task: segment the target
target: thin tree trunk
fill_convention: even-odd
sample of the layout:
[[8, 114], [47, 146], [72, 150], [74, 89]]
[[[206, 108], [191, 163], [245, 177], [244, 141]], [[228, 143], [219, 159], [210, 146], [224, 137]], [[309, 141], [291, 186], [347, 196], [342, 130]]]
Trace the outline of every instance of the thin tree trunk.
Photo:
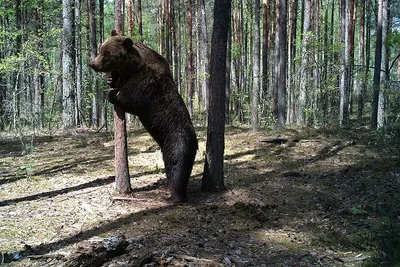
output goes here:
[[259, 76], [260, 78], [260, 0], [254, 0], [254, 13], [255, 11], [254, 20], [254, 37], [253, 70], [253, 87], [252, 94], [251, 117], [252, 130], [257, 130], [259, 122], [258, 121], [258, 105], [259, 101], [260, 81]]
[[286, 124], [286, 118], [285, 114], [286, 108], [286, 58], [286, 48], [287, 44], [286, 31], [286, 0], [276, 0], [276, 13], [277, 17], [276, 30], [275, 53], [275, 79], [276, 96], [277, 104], [276, 108], [277, 114], [276, 113], [277, 123], [280, 128]]
[[75, 24], [76, 29], [75, 40], [76, 52], [75, 56], [76, 72], [76, 95], [75, 112], [76, 124], [81, 127], [82, 122], [82, 118], [81, 114], [82, 110], [82, 53], [81, 55], [82, 48], [81, 27], [81, 6], [82, 0], [75, 0]]
[[341, 36], [342, 50], [341, 65], [340, 88], [339, 90], [340, 94], [339, 119], [339, 125], [345, 125], [348, 121], [348, 94], [349, 60], [349, 36], [348, 34], [349, 24], [348, 20], [349, 16], [349, 0], [341, 0], [341, 5], [340, 9], [341, 15]]
[[305, 122], [306, 95], [307, 91], [309, 73], [309, 66], [308, 68], [309, 60], [308, 47], [310, 42], [311, 26], [310, 19], [311, 21], [311, 0], [304, 0], [304, 8], [302, 42], [302, 54], [300, 70], [299, 72], [301, 77], [300, 78], [299, 90], [298, 105], [297, 115], [296, 120], [297, 124], [301, 124]]
[[357, 17], [357, 0], [350, 0], [349, 7], [349, 17], [348, 36], [349, 34], [348, 41], [349, 45], [348, 46], [349, 63], [347, 80], [348, 88], [347, 96], [348, 98], [347, 103], [348, 101], [348, 106], [349, 114], [353, 114], [353, 100], [354, 90], [353, 85], [354, 87], [353, 79], [351, 78], [353, 74], [354, 68], [355, 53], [354, 49], [355, 45], [355, 32]]
[[188, 46], [187, 69], [187, 88], [186, 99], [187, 105], [189, 112], [190, 115], [193, 116], [193, 108], [194, 86], [194, 80], [195, 82], [194, 75], [194, 62], [193, 39], [193, 9], [194, 5], [193, 4], [193, 0], [189, 0], [188, 13]]
[[378, 16], [376, 30], [376, 34], [375, 57], [375, 62], [373, 82], [373, 100], [372, 105], [371, 124], [373, 129], [376, 129], [378, 126], [378, 107], [379, 103], [380, 85], [381, 75], [382, 49], [382, 24], [383, 2], [385, 0], [378, 0]]
[[63, 0], [63, 60], [63, 97], [62, 101], [63, 105], [63, 110], [62, 114], [63, 124], [64, 129], [68, 129], [75, 126], [74, 105], [74, 97], [75, 66], [74, 41], [74, 2], [71, 0]]
[[227, 67], [226, 76], [226, 89], [225, 110], [225, 122], [226, 126], [231, 124], [231, 120], [230, 116], [231, 114], [230, 109], [231, 89], [231, 72], [232, 52], [232, 32], [231, 27], [229, 27], [227, 45], [227, 56], [226, 69]]
[[[95, 18], [96, 10], [96, 4], [95, 0], [90, 0], [89, 5], [89, 9], [90, 31], [90, 58], [94, 58], [97, 56], [97, 52], [96, 23], [96, 16]], [[99, 95], [98, 90], [96, 73], [92, 70], [92, 78], [93, 76], [92, 85], [92, 125], [96, 128], [100, 127], [99, 126], [99, 100], [98, 102]]]
[[382, 54], [380, 70], [381, 69], [380, 75], [381, 75], [380, 83], [379, 98], [378, 102], [377, 123], [377, 128], [381, 128], [385, 126], [385, 118], [386, 94], [388, 83], [388, 55], [387, 38], [389, 30], [388, 19], [389, 0], [382, 0]]
[[[126, 124], [125, 113], [118, 105], [114, 105], [114, 118], [115, 152], [115, 167], [116, 175], [115, 179], [116, 183], [116, 189], [118, 193], [123, 194], [128, 194], [132, 192], [130, 181], [128, 160], [127, 147], [127, 139]], [[123, 0], [115, 0], [114, 4], [114, 28], [118, 34], [123, 35], [123, 18], [124, 18], [122, 10]]]
[[361, 67], [361, 75], [358, 76], [357, 81], [357, 88], [358, 108], [357, 113], [358, 119], [361, 119], [363, 115], [364, 105], [364, 93], [366, 84], [365, 81], [364, 77], [365, 69], [369, 67], [365, 65], [365, 54], [364, 41], [365, 35], [364, 37], [365, 29], [365, 1], [361, 1], [360, 6], [360, 12], [359, 45], [359, 63]]
[[224, 155], [224, 139], [225, 115], [226, 57], [227, 51], [227, 41], [230, 24], [231, 0], [215, 0], [214, 5], [214, 20], [212, 40], [210, 70], [210, 105], [207, 130], [206, 155], [202, 183], [202, 191], [219, 191], [224, 189], [224, 167], [223, 163]]
[[131, 36], [135, 35], [134, 34], [135, 19], [134, 4], [134, 0], [128, 0], [128, 8], [127, 6], [128, 14], [128, 34]]
[[205, 0], [200, 0], [201, 10], [201, 16], [200, 14], [201, 22], [201, 32], [202, 52], [202, 70], [204, 78], [203, 86], [202, 88], [203, 92], [204, 104], [206, 113], [207, 115], [208, 107], [209, 107], [208, 102], [209, 96], [208, 98], [209, 90], [209, 60], [208, 43], [207, 22], [205, 8]]
[[267, 110], [268, 102], [267, 104], [268, 86], [268, 59], [270, 52], [269, 53], [270, 25], [269, 2], [269, 0], [263, 0], [263, 24], [262, 47], [262, 88], [263, 96], [264, 96], [262, 100], [263, 104], [262, 112], [263, 116], [267, 116]]
[[295, 91], [296, 85], [296, 71], [295, 67], [296, 45], [297, 23], [298, 0], [293, 0], [295, 1], [291, 1], [290, 9], [289, 28], [288, 32], [290, 35], [289, 39], [290, 41], [288, 51], [288, 86], [287, 91], [288, 89], [287, 96], [287, 123], [293, 123], [295, 118], [295, 100], [294, 102], [295, 97], [296, 89]]
[[138, 9], [137, 11], [138, 15], [137, 13], [138, 28], [140, 37], [140, 41], [143, 42], [143, 32], [142, 15], [142, 0], [137, 0], [137, 9]]
[[[108, 131], [108, 124], [107, 111], [108, 107], [107, 102], [107, 94], [105, 90], [103, 90], [103, 92], [99, 94], [102, 97], [102, 101], [99, 103], [102, 103], [101, 118], [101, 123], [102, 127], [105, 127], [105, 130]], [[104, 37], [104, 0], [99, 0], [99, 27], [100, 43], [103, 43], [105, 38]]]

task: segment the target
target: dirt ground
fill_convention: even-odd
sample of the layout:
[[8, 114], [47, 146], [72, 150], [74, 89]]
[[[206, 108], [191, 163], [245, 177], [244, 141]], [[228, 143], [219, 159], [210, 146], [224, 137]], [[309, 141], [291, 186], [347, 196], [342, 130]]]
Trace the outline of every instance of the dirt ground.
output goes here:
[[[189, 203], [170, 207], [163, 199], [168, 195], [161, 152], [148, 134], [141, 130], [129, 132], [129, 164], [133, 194], [124, 198], [117, 195], [114, 189], [113, 134], [106, 132], [97, 133], [89, 130], [77, 130], [71, 133], [59, 133], [52, 135], [20, 135], [0, 134], [0, 262], [11, 262], [9, 266], [386, 266], [400, 264], [400, 148], [390, 138], [370, 131], [364, 127], [354, 127], [349, 130], [305, 129], [268, 130], [255, 132], [239, 128], [228, 128], [226, 133], [225, 178], [226, 191], [218, 193], [204, 193], [200, 190], [205, 148], [205, 131], [198, 129], [200, 145], [189, 187]], [[125, 243], [120, 252], [104, 252], [104, 244], [117, 237]]]

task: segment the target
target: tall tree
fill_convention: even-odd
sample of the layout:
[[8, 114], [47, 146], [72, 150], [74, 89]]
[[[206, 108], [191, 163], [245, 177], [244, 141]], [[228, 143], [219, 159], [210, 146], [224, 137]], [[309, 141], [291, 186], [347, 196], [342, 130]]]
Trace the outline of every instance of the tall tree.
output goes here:
[[[115, 167], [116, 175], [115, 179], [116, 183], [116, 189], [118, 193], [123, 194], [128, 194], [132, 192], [130, 181], [128, 161], [127, 144], [126, 120], [125, 113], [118, 105], [114, 105], [114, 117], [115, 161]], [[123, 25], [124, 20], [123, 9], [123, 0], [115, 0], [114, 5], [114, 28], [117, 34], [122, 35], [123, 31]]]
[[284, 126], [286, 122], [286, 118], [285, 114], [286, 110], [286, 62], [287, 55], [286, 50], [287, 43], [286, 30], [286, 0], [276, 0], [276, 11], [277, 21], [276, 25], [275, 54], [275, 79], [274, 77], [275, 85], [275, 90], [276, 94], [274, 97], [275, 106], [277, 122], [278, 126]]
[[305, 122], [306, 97], [307, 91], [309, 73], [309, 58], [308, 47], [311, 41], [311, 0], [303, 0], [303, 9], [304, 9], [302, 34], [301, 57], [301, 64], [299, 73], [301, 77], [300, 78], [299, 88], [298, 105], [296, 115], [296, 121], [299, 125]]
[[187, 89], [186, 96], [186, 100], [189, 112], [190, 115], [193, 116], [193, 101], [195, 88], [195, 81], [194, 76], [195, 78], [194, 67], [194, 61], [193, 38], [193, 15], [194, 7], [193, 0], [189, 0], [188, 7], [188, 45], [187, 68], [187, 83], [186, 87]]
[[289, 39], [288, 54], [288, 74], [287, 111], [287, 123], [294, 123], [295, 106], [296, 100], [295, 102], [296, 82], [295, 84], [296, 78], [296, 66], [295, 62], [296, 52], [296, 44], [297, 24], [298, 0], [293, 0], [295, 1], [290, 1], [289, 22], [289, 27], [288, 34], [290, 35]]
[[[96, 0], [89, 0], [89, 7], [90, 29], [90, 58], [95, 58], [97, 55], [97, 40], [96, 15]], [[96, 74], [92, 69], [92, 78], [93, 76], [91, 88], [92, 94], [92, 123], [93, 127], [98, 128], [99, 126], [99, 97], [98, 86]]]
[[[268, 89], [268, 59], [269, 55], [270, 33], [270, 23], [269, 4], [269, 0], [263, 0], [263, 23], [262, 44], [262, 90], [264, 97], [265, 98], [266, 98]], [[263, 99], [263, 103], [265, 103], [267, 99]], [[263, 110], [265, 109], [264, 107]]]
[[135, 17], [134, 6], [134, 0], [127, 0], [128, 4], [127, 8], [128, 12], [128, 35], [133, 36], [134, 34]]
[[215, 0], [214, 5], [214, 18], [210, 61], [210, 95], [208, 121], [207, 130], [206, 155], [202, 183], [202, 191], [218, 191], [224, 189], [224, 172], [223, 168], [224, 148], [225, 107], [226, 64], [227, 46], [227, 41], [230, 24], [231, 0]]
[[205, 5], [205, 0], [200, 0], [200, 5], [201, 13], [200, 17], [201, 21], [201, 45], [202, 49], [201, 50], [202, 70], [204, 78], [203, 87], [202, 86], [203, 93], [202, 93], [204, 100], [204, 104], [206, 112], [208, 109], [208, 105], [209, 83], [209, 57], [208, 38], [207, 23]]
[[81, 12], [82, 0], [75, 0], [75, 30], [76, 28], [75, 40], [76, 54], [75, 52], [76, 80], [76, 91], [75, 112], [76, 123], [79, 127], [82, 122], [82, 116], [81, 114], [83, 110], [82, 105], [82, 55], [81, 20]]
[[359, 63], [361, 67], [361, 73], [362, 74], [357, 77], [357, 87], [356, 89], [358, 101], [357, 100], [358, 105], [357, 114], [358, 118], [361, 119], [363, 115], [364, 105], [364, 95], [366, 83], [365, 82], [364, 75], [365, 71], [364, 70], [369, 67], [364, 66], [365, 64], [365, 51], [364, 47], [365, 29], [365, 1], [360, 1], [360, 14], [359, 37]]
[[342, 125], [346, 124], [348, 120], [348, 95], [349, 87], [348, 83], [349, 71], [349, 14], [349, 0], [341, 0], [340, 12], [341, 16], [340, 15], [341, 21], [341, 38], [342, 48], [341, 65], [340, 88], [339, 90], [340, 94], [339, 119], [339, 124]]
[[378, 0], [378, 16], [376, 28], [376, 34], [375, 57], [374, 73], [373, 80], [373, 96], [371, 120], [372, 129], [376, 129], [378, 126], [378, 112], [379, 96], [381, 76], [382, 49], [382, 24], [383, 2], [385, 0]]
[[389, 75], [388, 74], [389, 70], [388, 65], [388, 53], [387, 40], [389, 29], [389, 14], [388, 16], [389, 10], [389, 0], [383, 0], [382, 3], [382, 54], [380, 72], [381, 77], [379, 94], [378, 107], [377, 123], [377, 127], [380, 128], [384, 127], [385, 121], [385, 106], [386, 102], [387, 90], [389, 79], [388, 80]]
[[44, 97], [44, 76], [42, 68], [43, 63], [41, 62], [44, 54], [43, 47], [43, 30], [44, 26], [43, 15], [44, 2], [42, 0], [38, 2], [38, 6], [35, 11], [35, 15], [36, 23], [35, 28], [37, 36], [37, 47], [39, 56], [35, 59], [34, 88], [34, 108], [33, 112], [34, 116], [33, 126], [41, 128], [43, 127]]
[[140, 41], [143, 41], [143, 31], [142, 14], [142, 0], [137, 0], [137, 18], [139, 34], [140, 38]]
[[253, 84], [252, 97], [251, 118], [251, 122], [253, 130], [257, 130], [258, 126], [258, 105], [259, 101], [260, 81], [260, 0], [255, 0], [254, 3], [254, 41], [253, 46], [254, 44], [253, 53]]
[[62, 100], [63, 106], [63, 112], [62, 116], [63, 122], [63, 126], [66, 130], [75, 126], [74, 105], [75, 98], [74, 93], [75, 83], [74, 85], [75, 77], [75, 56], [74, 49], [75, 51], [74, 36], [75, 35], [74, 28], [74, 0], [63, 0], [63, 55], [62, 59], [63, 69], [63, 96]]

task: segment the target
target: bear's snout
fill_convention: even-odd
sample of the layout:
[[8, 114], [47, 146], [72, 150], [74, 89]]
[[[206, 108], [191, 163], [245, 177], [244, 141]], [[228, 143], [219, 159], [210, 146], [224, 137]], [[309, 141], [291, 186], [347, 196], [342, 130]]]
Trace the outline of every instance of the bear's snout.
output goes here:
[[89, 67], [91, 67], [94, 71], [98, 72], [99, 70], [98, 66], [95, 61], [97, 60], [95, 59], [93, 60], [88, 63]]

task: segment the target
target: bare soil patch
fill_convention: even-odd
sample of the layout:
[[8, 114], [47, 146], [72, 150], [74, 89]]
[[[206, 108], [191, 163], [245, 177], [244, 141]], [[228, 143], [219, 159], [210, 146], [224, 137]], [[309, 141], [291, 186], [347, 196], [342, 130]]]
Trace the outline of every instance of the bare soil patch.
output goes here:
[[[44, 135], [19, 137], [1, 134], [0, 147], [0, 250], [3, 262], [10, 261], [12, 257], [22, 258], [11, 262], [10, 266], [276, 266], [336, 266], [387, 265], [399, 263], [400, 245], [400, 150], [398, 145], [362, 127], [349, 130], [294, 129], [252, 132], [247, 129], [229, 128], [226, 135], [225, 175], [226, 191], [213, 194], [200, 192], [205, 146], [205, 132], [198, 130], [200, 145], [189, 188], [190, 201], [185, 205], [169, 206], [163, 199], [168, 195], [161, 152], [148, 134], [141, 130], [129, 133], [129, 164], [133, 194], [120, 199], [114, 191], [113, 142], [111, 133], [97, 133], [86, 130], [49, 136]], [[125, 247], [115, 253], [104, 250], [104, 242], [109, 242], [114, 238], [124, 240]]]

